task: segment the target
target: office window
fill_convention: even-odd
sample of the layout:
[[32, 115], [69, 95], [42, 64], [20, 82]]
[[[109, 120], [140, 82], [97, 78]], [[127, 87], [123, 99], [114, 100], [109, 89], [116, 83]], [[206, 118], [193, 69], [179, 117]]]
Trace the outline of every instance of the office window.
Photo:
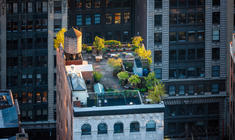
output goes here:
[[76, 24], [77, 26], [81, 26], [82, 24], [82, 15], [77, 15], [76, 18]]
[[122, 0], [123, 2], [123, 7], [130, 7], [131, 5], [131, 0]]
[[42, 2], [37, 1], [36, 4], [36, 12], [38, 13], [42, 12]]
[[154, 43], [157, 44], [162, 43], [162, 33], [154, 33]]
[[86, 8], [91, 8], [91, 0], [86, 0]]
[[178, 58], [180, 60], [185, 60], [186, 55], [186, 51], [182, 49], [177, 52], [179, 53]]
[[18, 13], [18, 7], [17, 3], [13, 3], [13, 13]]
[[204, 14], [205, 13], [197, 13], [197, 24], [204, 24], [204, 18], [205, 20]]
[[28, 3], [28, 13], [32, 13], [32, 2], [28, 2], [27, 5]]
[[154, 63], [161, 63], [162, 61], [162, 51], [154, 51]]
[[155, 71], [155, 77], [158, 79], [162, 79], [162, 69], [161, 68], [157, 68]]
[[33, 25], [33, 20], [29, 20], [31, 19], [27, 20], [27, 23], [26, 28], [28, 31], [32, 31]]
[[48, 7], [47, 2], [43, 2], [42, 5], [42, 10], [43, 12], [47, 12], [48, 10], [47, 11]]
[[23, 92], [22, 95], [22, 103], [27, 103], [27, 97], [26, 92]]
[[188, 0], [188, 3], [189, 7], [195, 7], [196, 5], [196, 0]]
[[56, 32], [60, 30], [62, 26], [62, 20], [60, 19], [54, 19], [54, 31]]
[[[188, 24], [195, 24], [196, 18], [196, 14], [194, 13], [188, 13]], [[193, 1], [194, 1], [195, 0], [193, 0]]]
[[82, 7], [82, 0], [76, 0], [76, 8], [77, 8], [81, 9]]
[[170, 7], [177, 7], [177, 0], [170, 0]]
[[169, 86], [169, 95], [175, 95], [175, 86]]
[[195, 59], [195, 49], [189, 49], [188, 52], [188, 59], [190, 60]]
[[181, 8], [185, 8], [186, 6], [186, 1], [189, 1], [187, 0], [178, 0], [179, 7]]
[[114, 16], [114, 23], [116, 24], [120, 24], [121, 22], [121, 13], [115, 13]]
[[179, 95], [184, 95], [185, 94], [185, 90], [184, 85], [180, 85], [179, 88]]
[[45, 92], [47, 91], [43, 92], [42, 96], [43, 94], [42, 98], [42, 102], [47, 102], [47, 92]]
[[173, 79], [177, 78], [177, 73], [176, 69], [170, 69], [169, 72], [169, 76], [172, 80]]
[[62, 2], [60, 1], [54, 1], [54, 13], [61, 13], [62, 7]]
[[112, 32], [107, 32], [106, 35], [106, 40], [112, 40], [113, 37]]
[[188, 34], [188, 40], [189, 42], [193, 42], [196, 41], [196, 33], [193, 31], [189, 31]]
[[121, 123], [115, 123], [114, 126], [114, 133], [123, 133], [123, 123], [119, 122]]
[[220, 12], [213, 12], [212, 19], [212, 23], [215, 24], [220, 24]]
[[98, 126], [98, 134], [107, 134], [107, 124], [104, 123], [100, 123]]
[[130, 12], [124, 12], [124, 23], [129, 23], [130, 21]]
[[184, 13], [180, 13], [178, 16], [178, 24], [186, 24], [186, 14]]
[[128, 42], [129, 40], [129, 32], [128, 31], [124, 31], [123, 34], [123, 42]]
[[170, 32], [170, 35], [169, 40], [172, 41], [176, 41], [177, 39], [177, 37], [176, 32]]
[[162, 0], [155, 0], [155, 8], [162, 8]]
[[146, 131], [156, 131], [156, 122], [152, 120], [151, 120], [147, 122], [146, 127]]
[[198, 39], [197, 37], [198, 41], [204, 41], [205, 37], [205, 35], [204, 31], [200, 31], [197, 33]]
[[178, 74], [179, 78], [183, 79], [184, 78], [186, 77], [186, 70], [184, 69], [178, 69]]
[[220, 75], [220, 66], [212, 66], [212, 77], [219, 77]]
[[211, 92], [214, 93], [218, 93], [219, 91], [219, 85], [217, 84], [212, 84]]
[[170, 14], [170, 24], [177, 24], [177, 14]]
[[155, 20], [155, 26], [162, 26], [162, 15], [155, 15], [154, 22]]
[[205, 52], [204, 54], [204, 49], [203, 48], [199, 48], [198, 50], [197, 48], [197, 59], [204, 59], [205, 55], [204, 57]]
[[219, 60], [220, 58], [220, 48], [212, 48], [212, 60]]
[[95, 0], [95, 6], [93, 7], [98, 8], [100, 8], [101, 2], [100, 1], [102, 0]]
[[91, 16], [90, 15], [86, 15], [86, 25], [90, 25], [91, 23]]
[[169, 55], [170, 59], [171, 60], [176, 60], [177, 56], [176, 58], [176, 50], [170, 50], [170, 57]]
[[96, 24], [100, 24], [100, 14], [95, 14], [94, 18], [95, 16], [95, 20], [94, 23]]
[[33, 96], [32, 92], [28, 92], [28, 103], [32, 103], [32, 100]]
[[178, 32], [178, 40], [181, 41], [186, 41], [186, 32]]
[[194, 86], [190, 85], [188, 89], [188, 93], [189, 95], [193, 95], [194, 93]]
[[35, 100], [36, 98], [36, 103], [40, 103], [41, 101], [41, 94], [42, 93], [38, 92], [36, 94]]
[[212, 40], [215, 41], [219, 41], [220, 39], [220, 31], [218, 30], [213, 30], [213, 35]]
[[140, 130], [140, 126], [139, 122], [132, 122], [130, 125], [130, 132], [139, 132]]
[[112, 14], [106, 14], [106, 24], [112, 24]]
[[91, 135], [91, 125], [89, 124], [83, 124], [81, 128], [82, 134], [80, 135]]
[[213, 0], [212, 3], [213, 1], [212, 5], [215, 6], [220, 6], [220, 0]]
[[92, 43], [92, 34], [90, 32], [86, 32], [85, 35], [86, 39], [86, 43]]
[[112, 0], [105, 0], [106, 2], [106, 8], [109, 8], [107, 7], [111, 8], [112, 6]]

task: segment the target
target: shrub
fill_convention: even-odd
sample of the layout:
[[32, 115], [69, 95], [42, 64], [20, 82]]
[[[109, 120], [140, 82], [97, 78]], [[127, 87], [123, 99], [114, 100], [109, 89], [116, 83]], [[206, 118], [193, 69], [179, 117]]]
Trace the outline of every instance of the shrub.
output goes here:
[[94, 71], [96, 72], [93, 72], [94, 81], [97, 82], [99, 82], [103, 76], [100, 72]]
[[92, 51], [92, 47], [90, 46], [89, 45], [86, 49], [87, 52], [91, 52]]
[[117, 76], [120, 81], [124, 81], [128, 79], [129, 77], [129, 76], [128, 72], [124, 71], [120, 72], [117, 74]]
[[121, 44], [121, 42], [116, 40], [108, 40], [104, 42], [105, 45], [109, 45], [114, 46], [118, 45], [119, 47]]
[[133, 76], [129, 77], [128, 81], [131, 85], [135, 87], [136, 86], [140, 83], [141, 83], [141, 80], [138, 75], [131, 75]]
[[121, 68], [122, 64], [122, 59], [120, 58], [117, 59], [113, 58], [109, 58], [108, 60], [108, 64], [115, 69]]

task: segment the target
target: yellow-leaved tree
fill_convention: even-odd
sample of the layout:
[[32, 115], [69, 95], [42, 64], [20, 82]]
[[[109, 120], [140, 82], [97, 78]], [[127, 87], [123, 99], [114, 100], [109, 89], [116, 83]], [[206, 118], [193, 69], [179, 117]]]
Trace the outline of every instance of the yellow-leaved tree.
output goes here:
[[56, 35], [56, 39], [54, 39], [54, 46], [55, 48], [59, 48], [60, 44], [64, 49], [64, 34], [66, 31], [65, 27], [64, 29], [63, 27]]
[[136, 54], [142, 59], [147, 59], [149, 64], [153, 63], [152, 62], [151, 50], [146, 50], [144, 46], [145, 45], [141, 45], [143, 46], [136, 49], [135, 50]]
[[142, 44], [143, 38], [140, 36], [135, 36], [134, 38], [133, 36], [132, 43], [136, 48], [142, 47], [141, 46], [141, 42]]

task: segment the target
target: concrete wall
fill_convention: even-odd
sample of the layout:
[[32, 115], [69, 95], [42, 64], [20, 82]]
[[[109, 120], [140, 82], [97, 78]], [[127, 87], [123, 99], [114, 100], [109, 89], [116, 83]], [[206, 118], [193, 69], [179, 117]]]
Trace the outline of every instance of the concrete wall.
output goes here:
[[[149, 113], [145, 114], [135, 114], [121, 115], [101, 116], [81, 117], [77, 117], [73, 119], [73, 132], [74, 134], [73, 139], [86, 140], [138, 140], [163, 140], [164, 138], [164, 132], [163, 134], [164, 128], [164, 113]], [[106, 123], [108, 127], [108, 134], [97, 134], [97, 127], [99, 123]], [[91, 126], [91, 135], [81, 135], [81, 126], [86, 123], [89, 123]], [[124, 133], [114, 134], [114, 124], [117, 122], [122, 122], [124, 125]], [[146, 132], [146, 123], [151, 120], [154, 120], [156, 123], [156, 131], [154, 132]], [[130, 123], [134, 121], [138, 121], [140, 124], [140, 132], [130, 132]]]

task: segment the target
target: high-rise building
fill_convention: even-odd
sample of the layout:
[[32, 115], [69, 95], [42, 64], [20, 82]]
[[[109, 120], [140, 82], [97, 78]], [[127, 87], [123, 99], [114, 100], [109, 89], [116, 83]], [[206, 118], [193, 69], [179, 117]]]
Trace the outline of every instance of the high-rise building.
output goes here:
[[1, 76], [1, 88], [5, 89], [7, 88], [12, 89], [13, 95], [19, 102], [21, 113], [22, 125], [26, 130], [31, 129], [30, 131], [35, 131], [35, 136], [40, 139], [41, 132], [36, 132], [41, 129], [47, 131], [47, 130], [54, 131], [56, 115], [56, 99], [55, 101], [56, 94], [56, 90], [55, 86], [56, 82], [56, 67], [56, 52], [53, 46], [55, 33], [63, 27], [67, 28], [67, 0], [39, 0], [35, 1], [17, 0], [19, 1], [11, 0], [1, 0], [0, 4], [1, 8], [1, 19], [0, 30], [1, 42], [0, 40], [1, 48], [0, 68]]
[[70, 28], [73, 27], [79, 28], [82, 32], [84, 37], [83, 38], [83, 42], [86, 44], [91, 44], [96, 36], [98, 36], [107, 39], [105, 40], [110, 40], [114, 39], [123, 42], [128, 42], [133, 35], [134, 31], [135, 1], [133, 0], [69, 0], [68, 19], [68, 25]]
[[152, 52], [153, 62], [151, 67], [155, 72], [157, 78], [161, 79], [165, 83], [168, 97], [164, 101], [166, 106], [165, 119], [165, 136], [182, 138], [189, 137], [215, 137], [220, 138], [225, 135], [226, 115], [226, 105], [225, 101], [226, 93], [226, 81], [227, 73], [226, 69], [227, 47], [230, 41], [230, 37], [233, 27], [233, 1], [209, 0], [149, 0], [145, 1], [137, 0], [136, 4], [138, 11], [136, 18], [136, 32], [139, 32], [144, 38], [145, 44]]

